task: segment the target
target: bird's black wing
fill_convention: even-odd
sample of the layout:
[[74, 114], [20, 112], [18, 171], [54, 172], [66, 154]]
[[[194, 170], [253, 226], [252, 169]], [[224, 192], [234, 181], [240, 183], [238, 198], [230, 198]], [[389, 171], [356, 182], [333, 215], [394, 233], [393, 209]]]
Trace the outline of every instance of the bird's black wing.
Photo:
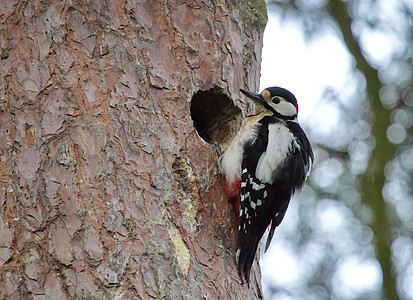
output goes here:
[[262, 182], [256, 178], [256, 169], [262, 153], [266, 151], [268, 144], [268, 124], [280, 122], [276, 117], [265, 117], [260, 121], [261, 125], [256, 139], [249, 144], [245, 149], [242, 165], [239, 233], [238, 242], [240, 251], [238, 262], [238, 270], [240, 277], [249, 283], [250, 271], [259, 242], [269, 224], [271, 223], [271, 228], [266, 243], [265, 251], [268, 249], [276, 227], [280, 224], [286, 212], [291, 197], [295, 190], [301, 188], [306, 176], [313, 157], [310, 143], [299, 125], [293, 122], [287, 126], [293, 134], [299, 147], [291, 147], [291, 151], [287, 156], [283, 165], [277, 171], [278, 176], [276, 176], [272, 184]]
[[238, 270], [240, 277], [249, 283], [250, 272], [252, 264], [254, 260], [257, 248], [260, 240], [275, 214], [279, 211], [282, 206], [283, 201], [279, 201], [280, 198], [286, 198], [286, 196], [282, 195], [283, 191], [277, 183], [273, 184], [265, 183], [256, 178], [256, 167], [261, 156], [266, 150], [268, 143], [268, 124], [279, 122], [275, 117], [265, 117], [260, 121], [261, 125], [259, 129], [257, 138], [245, 147], [245, 154], [242, 163], [240, 211], [240, 216], [238, 242], [240, 251], [238, 262]]
[[280, 193], [279, 198], [281, 201], [280, 207], [278, 212], [276, 212], [271, 222], [271, 228], [266, 241], [265, 251], [267, 251], [273, 236], [275, 229], [282, 221], [288, 207], [290, 199], [293, 193], [302, 187], [310, 170], [314, 157], [311, 145], [306, 135], [299, 124], [288, 120], [286, 124], [290, 131], [294, 136], [299, 147], [293, 147], [292, 150], [287, 157], [284, 165], [280, 173], [283, 176], [276, 179], [279, 179], [273, 184], [277, 185]]

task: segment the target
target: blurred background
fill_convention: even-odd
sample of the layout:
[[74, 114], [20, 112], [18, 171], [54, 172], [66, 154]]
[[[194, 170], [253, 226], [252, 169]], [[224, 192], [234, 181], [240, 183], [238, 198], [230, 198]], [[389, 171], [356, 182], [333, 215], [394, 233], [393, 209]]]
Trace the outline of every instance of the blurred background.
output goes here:
[[309, 137], [315, 151], [315, 162], [307, 184], [291, 203], [283, 222], [276, 231], [271, 247], [261, 258], [265, 299], [413, 299], [413, 86], [412, 72], [413, 40], [413, 0], [293, 0], [267, 1], [269, 20], [265, 31], [262, 64], [261, 90], [274, 85], [285, 87], [295, 94], [300, 106], [299, 121]]

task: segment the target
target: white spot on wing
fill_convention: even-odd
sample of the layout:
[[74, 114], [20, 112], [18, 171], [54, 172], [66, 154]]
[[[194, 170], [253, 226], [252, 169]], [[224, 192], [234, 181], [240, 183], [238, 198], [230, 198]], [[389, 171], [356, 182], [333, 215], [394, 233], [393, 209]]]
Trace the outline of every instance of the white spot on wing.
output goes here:
[[250, 204], [251, 207], [254, 211], [256, 208], [256, 204], [255, 203], [251, 201]]
[[266, 189], [263, 193], [263, 198], [265, 199], [267, 197], [267, 193]]
[[252, 189], [258, 191], [260, 190], [260, 185], [254, 182], [252, 184]]
[[261, 206], [262, 204], [262, 202], [259, 198], [257, 201], [257, 206]]

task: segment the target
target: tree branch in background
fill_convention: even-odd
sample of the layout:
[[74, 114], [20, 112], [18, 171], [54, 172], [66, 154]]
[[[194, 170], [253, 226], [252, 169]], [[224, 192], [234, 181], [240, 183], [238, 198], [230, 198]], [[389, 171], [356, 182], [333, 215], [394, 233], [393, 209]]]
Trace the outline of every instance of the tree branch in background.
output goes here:
[[399, 299], [396, 288], [395, 279], [392, 273], [391, 251], [390, 248], [393, 241], [391, 230], [391, 225], [387, 211], [388, 208], [382, 196], [382, 191], [385, 181], [384, 169], [387, 163], [391, 161], [394, 156], [394, 146], [387, 140], [386, 131], [390, 123], [390, 111], [383, 107], [380, 100], [379, 91], [382, 86], [378, 76], [378, 71], [369, 65], [363, 54], [358, 41], [351, 29], [352, 20], [346, 3], [339, 0], [331, 0], [329, 4], [330, 12], [342, 33], [344, 41], [356, 61], [356, 67], [362, 72], [366, 79], [366, 92], [370, 103], [371, 111], [374, 115], [375, 119], [371, 126], [371, 131], [376, 143], [369, 162], [366, 172], [361, 175], [361, 191], [363, 200], [370, 208], [373, 214], [373, 219], [370, 225], [375, 235], [375, 242], [378, 259], [381, 265], [383, 276], [383, 286], [384, 294], [387, 299]]

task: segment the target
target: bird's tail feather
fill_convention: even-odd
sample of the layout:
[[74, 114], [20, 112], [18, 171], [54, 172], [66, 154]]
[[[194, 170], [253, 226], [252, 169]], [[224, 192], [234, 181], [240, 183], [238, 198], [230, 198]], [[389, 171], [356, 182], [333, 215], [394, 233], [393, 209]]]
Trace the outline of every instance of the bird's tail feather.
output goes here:
[[260, 239], [260, 237], [254, 236], [250, 237], [249, 237], [243, 245], [240, 252], [238, 263], [238, 272], [242, 282], [246, 281], [249, 288], [250, 274], [251, 268], [254, 260], [257, 249]]
[[274, 221], [272, 222], [271, 223], [271, 228], [267, 237], [265, 248], [264, 252], [266, 252], [269, 247], [270, 244], [274, 234], [274, 232], [277, 226], [277, 225]]

